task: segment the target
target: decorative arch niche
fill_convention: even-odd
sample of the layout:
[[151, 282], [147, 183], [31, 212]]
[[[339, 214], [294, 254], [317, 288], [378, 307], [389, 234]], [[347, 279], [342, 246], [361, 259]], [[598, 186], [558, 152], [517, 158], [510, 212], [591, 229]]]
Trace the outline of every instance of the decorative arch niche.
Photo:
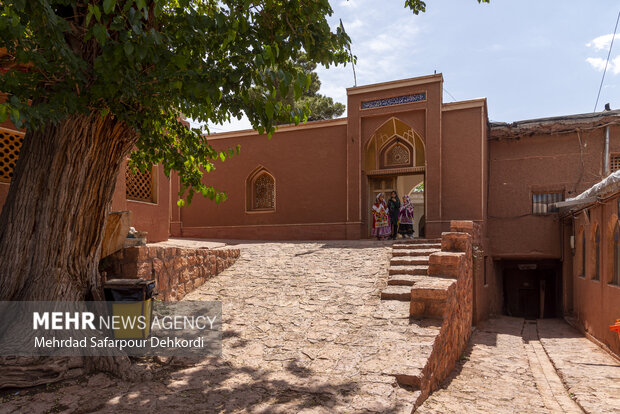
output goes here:
[[246, 180], [246, 211], [251, 212], [271, 212], [275, 211], [276, 205], [276, 181], [274, 176], [263, 166], [258, 166], [248, 177]]
[[422, 137], [410, 126], [396, 117], [392, 117], [383, 123], [373, 134], [366, 145], [364, 161], [364, 168], [367, 172], [381, 169], [385, 169], [409, 167], [424, 167], [426, 162], [425, 157], [425, 146]]

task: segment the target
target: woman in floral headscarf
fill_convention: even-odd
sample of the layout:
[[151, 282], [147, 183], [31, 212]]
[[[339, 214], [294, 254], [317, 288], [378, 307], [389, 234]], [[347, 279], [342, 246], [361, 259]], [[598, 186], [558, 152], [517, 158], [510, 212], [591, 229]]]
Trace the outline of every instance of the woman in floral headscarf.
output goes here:
[[372, 231], [372, 235], [377, 237], [378, 240], [383, 240], [387, 238], [391, 233], [391, 229], [389, 220], [388, 211], [387, 207], [383, 199], [383, 194], [379, 193], [376, 197], [376, 201], [372, 207], [373, 224]]
[[410, 201], [410, 197], [407, 195], [403, 195], [403, 203], [400, 208], [399, 217], [399, 228], [398, 232], [404, 237], [413, 238], [414, 228], [413, 230], [414, 218], [414, 213], [413, 206]]

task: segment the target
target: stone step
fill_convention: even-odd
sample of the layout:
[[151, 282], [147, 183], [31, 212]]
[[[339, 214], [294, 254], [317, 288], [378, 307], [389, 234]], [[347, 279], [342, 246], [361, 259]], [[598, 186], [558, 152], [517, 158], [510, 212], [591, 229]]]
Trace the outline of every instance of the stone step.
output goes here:
[[390, 275], [388, 279], [388, 285], [403, 286], [413, 286], [415, 282], [419, 282], [421, 278], [428, 277], [424, 275], [399, 274], [394, 275]]
[[441, 251], [439, 248], [426, 248], [422, 249], [398, 249], [393, 251], [392, 254], [393, 257], [414, 256], [427, 256], [433, 253]]
[[381, 299], [384, 300], [410, 301], [411, 295], [411, 286], [388, 286], [382, 290], [381, 295]]
[[393, 244], [392, 248], [395, 250], [400, 250], [421, 249], [441, 249], [441, 244], [439, 243], [424, 243], [422, 244]]
[[401, 265], [411, 266], [414, 265], [428, 265], [429, 261], [429, 256], [425, 256], [399, 257], [395, 257], [390, 260], [390, 266]]
[[388, 285], [401, 286], [415, 286], [415, 288], [439, 287], [443, 288], [452, 284], [456, 279], [451, 277], [445, 276], [411, 275], [412, 274], [395, 274], [388, 277]]
[[389, 271], [389, 275], [407, 274], [412, 275], [427, 275], [428, 265], [396, 265], [394, 266], [390, 266]]
[[415, 239], [403, 240], [399, 240], [394, 244], [420, 244], [437, 243], [441, 243], [441, 239], [440, 238], [437, 238], [433, 239]]
[[410, 316], [414, 318], [423, 318], [427, 317], [436, 318], [440, 318], [445, 317], [445, 313], [448, 309], [450, 298], [455, 294], [456, 284], [456, 280], [433, 277], [428, 277], [418, 282], [412, 287], [411, 293]]

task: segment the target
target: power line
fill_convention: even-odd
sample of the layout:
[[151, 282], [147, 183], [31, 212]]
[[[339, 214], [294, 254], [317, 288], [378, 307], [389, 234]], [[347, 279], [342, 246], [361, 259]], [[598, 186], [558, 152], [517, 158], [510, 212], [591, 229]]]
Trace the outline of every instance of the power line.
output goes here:
[[454, 100], [452, 101], [457, 101], [457, 100], [444, 86], [443, 91], [445, 92]]
[[613, 46], [614, 41], [618, 26], [618, 22], [620, 21], [620, 11], [619, 11], [613, 34], [612, 37], [607, 59], [599, 88], [595, 105], [593, 113], [597, 111], [596, 110], [600, 96], [608, 64]]

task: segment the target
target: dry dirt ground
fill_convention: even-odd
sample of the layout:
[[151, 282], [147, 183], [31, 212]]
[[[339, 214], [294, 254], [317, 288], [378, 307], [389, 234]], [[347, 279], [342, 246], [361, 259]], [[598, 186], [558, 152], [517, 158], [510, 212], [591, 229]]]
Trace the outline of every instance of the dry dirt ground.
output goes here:
[[[407, 318], [395, 316], [407, 313], [396, 301], [380, 302], [379, 293], [386, 284], [390, 249], [389, 244], [373, 241], [347, 242], [246, 243], [238, 245], [242, 252], [238, 262], [188, 296], [186, 300], [221, 300], [223, 304], [223, 356], [205, 359], [188, 367], [176, 368], [155, 366], [152, 377], [140, 382], [125, 382], [104, 374], [98, 374], [48, 387], [3, 393], [0, 413], [102, 412], [309, 413], [408, 413], [419, 394], [415, 391], [400, 387], [390, 373], [395, 365], [422, 363], [439, 326], [411, 324]], [[533, 325], [516, 318], [493, 319], [474, 332], [470, 346], [452, 376], [419, 410], [427, 413], [460, 412], [558, 412], [557, 408], [591, 412], [620, 412], [620, 364], [562, 322], [546, 320]]]

